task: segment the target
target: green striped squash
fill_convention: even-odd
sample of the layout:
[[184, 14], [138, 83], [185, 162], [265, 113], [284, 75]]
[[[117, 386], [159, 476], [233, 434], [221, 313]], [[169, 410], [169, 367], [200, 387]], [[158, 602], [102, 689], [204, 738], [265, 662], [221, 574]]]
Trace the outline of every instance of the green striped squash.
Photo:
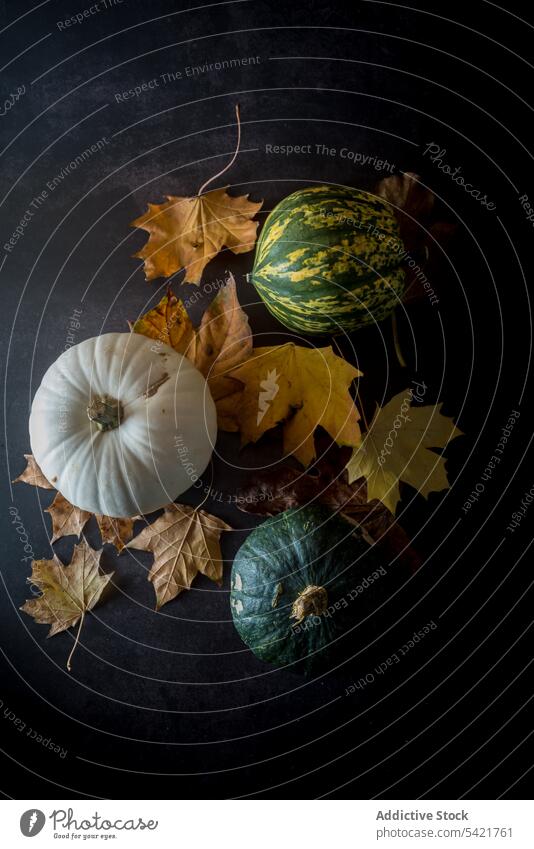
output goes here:
[[364, 191], [333, 186], [319, 186], [302, 189], [283, 199], [268, 216], [258, 242], [251, 279], [260, 296], [273, 315], [288, 328], [308, 334], [328, 334], [354, 331], [362, 326], [385, 319], [398, 304], [403, 292], [404, 278], [401, 261], [404, 248], [396, 219], [389, 205], [382, 199]]

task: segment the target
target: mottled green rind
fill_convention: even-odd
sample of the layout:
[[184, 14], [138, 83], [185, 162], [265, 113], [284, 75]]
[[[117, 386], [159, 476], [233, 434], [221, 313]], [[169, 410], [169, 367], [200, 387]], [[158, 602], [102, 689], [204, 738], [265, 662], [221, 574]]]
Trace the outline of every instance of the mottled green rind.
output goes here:
[[[360, 528], [321, 504], [290, 510], [268, 519], [251, 533], [238, 551], [232, 568], [230, 605], [235, 626], [243, 640], [259, 659], [279, 665], [293, 664], [299, 660], [304, 672], [334, 665], [340, 647], [338, 642], [358, 621], [359, 600], [348, 601], [330, 616], [314, 619], [309, 627], [297, 629], [291, 615], [293, 602], [309, 585], [322, 586], [327, 590], [329, 607], [347, 598], [361, 579], [374, 571], [379, 565], [374, 551], [363, 538]], [[306, 617], [303, 626], [312, 617]]]
[[280, 202], [268, 216], [258, 242], [251, 279], [259, 294], [270, 311], [286, 327], [309, 334], [333, 334], [353, 331], [365, 325], [384, 320], [399, 303], [404, 289], [404, 272], [401, 267], [401, 256], [404, 250], [397, 221], [389, 205], [380, 198], [362, 191], [320, 185], [297, 191]]

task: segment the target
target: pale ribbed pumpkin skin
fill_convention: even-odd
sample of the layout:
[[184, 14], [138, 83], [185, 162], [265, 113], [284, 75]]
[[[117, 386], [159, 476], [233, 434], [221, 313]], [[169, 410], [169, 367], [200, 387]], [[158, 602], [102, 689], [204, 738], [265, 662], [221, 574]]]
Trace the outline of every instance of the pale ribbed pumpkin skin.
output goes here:
[[[169, 347], [135, 333], [109, 333], [85, 341], [64, 352], [45, 374], [33, 401], [30, 419], [30, 439], [34, 457], [47, 479], [73, 504], [82, 509], [119, 518], [149, 513], [173, 501], [193, 484], [209, 463], [217, 432], [215, 406], [204, 377], [188, 360]], [[119, 428], [103, 432], [88, 417], [87, 408], [94, 397], [105, 395], [118, 399], [123, 407], [123, 417]]]
[[285, 327], [308, 334], [336, 334], [351, 331], [386, 318], [399, 303], [404, 290], [404, 272], [401, 266], [401, 256], [404, 250], [397, 222], [390, 206], [381, 198], [363, 191], [333, 186], [317, 186], [300, 190], [283, 199], [272, 211], [265, 222], [258, 241], [251, 281], [269, 310]]

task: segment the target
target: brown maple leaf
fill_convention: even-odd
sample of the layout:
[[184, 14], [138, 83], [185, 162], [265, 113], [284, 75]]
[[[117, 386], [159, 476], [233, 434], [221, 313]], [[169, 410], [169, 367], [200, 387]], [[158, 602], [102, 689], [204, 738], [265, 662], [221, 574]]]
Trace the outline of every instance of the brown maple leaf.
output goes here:
[[[50, 513], [52, 519], [53, 531], [52, 543], [63, 537], [74, 535], [79, 537], [85, 525], [93, 514], [75, 507], [71, 504], [58, 492], [51, 505], [44, 511]], [[136, 517], [129, 519], [117, 519], [109, 516], [94, 514], [101, 533], [103, 543], [111, 543], [120, 552], [133, 535], [133, 527]], [[37, 487], [53, 490], [54, 488], [44, 476], [33, 456], [25, 454], [27, 465], [23, 473], [12, 482], [24, 482]]]
[[133, 535], [133, 530], [135, 518], [122, 519], [110, 517], [105, 515], [94, 514], [102, 537], [102, 542], [112, 544], [117, 550], [120, 553], [131, 539]]
[[112, 577], [113, 573], [101, 574], [99, 567], [101, 551], [92, 550], [84, 538], [81, 543], [75, 546], [70, 565], [64, 566], [56, 556], [49, 560], [35, 560], [32, 564], [32, 575], [27, 579], [29, 584], [36, 587], [41, 591], [41, 595], [27, 601], [20, 609], [34, 618], [37, 623], [50, 625], [49, 637], [80, 623], [76, 640], [67, 662], [67, 667], [70, 671], [70, 662], [75, 648], [86, 611], [91, 610], [98, 602], [104, 589]]
[[139, 318], [131, 327], [132, 331], [156, 340], [173, 348], [180, 354], [188, 355], [193, 337], [195, 332], [192, 323], [181, 299], [177, 298], [169, 287], [166, 294], [157, 305]]
[[144, 260], [146, 280], [151, 280], [160, 276], [168, 277], [183, 268], [186, 272], [183, 282], [199, 284], [206, 265], [225, 247], [238, 254], [252, 250], [256, 240], [258, 222], [252, 220], [264, 202], [254, 203], [248, 200], [248, 196], [231, 197], [223, 187], [192, 197], [167, 195], [167, 201], [161, 204], [148, 204], [148, 212], [133, 221], [131, 225], [149, 231], [149, 241], [134, 257]]
[[85, 525], [92, 515], [91, 513], [76, 507], [69, 502], [62, 494], [58, 492], [50, 506], [45, 511], [51, 515], [52, 521], [52, 536], [51, 543], [53, 543], [62, 537], [73, 535], [79, 537]]
[[[435, 196], [431, 191], [421, 185], [418, 175], [412, 172], [406, 172], [401, 175], [394, 175], [382, 179], [376, 189], [377, 194], [389, 202], [398, 221], [402, 240], [408, 255], [403, 263], [406, 277], [403, 301], [408, 303], [434, 292], [424, 272], [433, 273], [442, 263], [443, 251], [456, 229], [456, 224], [439, 219], [434, 220]], [[415, 267], [410, 267], [410, 260], [415, 261]]]
[[320, 435], [318, 443], [320, 458], [306, 473], [286, 465], [256, 474], [240, 492], [237, 499], [237, 506], [243, 511], [263, 516], [272, 516], [289, 509], [317, 502], [324, 504], [334, 511], [339, 512], [361, 525], [369, 538], [390, 562], [395, 558], [414, 571], [421, 565], [421, 558], [413, 548], [409, 538], [388, 509], [379, 500], [367, 501], [367, 488], [365, 479], [361, 478], [349, 484], [345, 466], [351, 453], [334, 445], [326, 449], [324, 438]]
[[223, 563], [219, 542], [221, 532], [233, 529], [220, 519], [202, 510], [179, 504], [169, 504], [162, 515], [151, 524], [144, 528], [126, 547], [153, 552], [154, 560], [148, 577], [154, 586], [157, 610], [184, 590], [191, 587], [192, 582], [198, 573], [202, 573], [215, 582], [221, 582]]
[[234, 277], [230, 274], [225, 285], [219, 292], [203, 315], [200, 326], [193, 340], [191, 359], [207, 380], [212, 395], [217, 406], [219, 428], [226, 430], [238, 430], [238, 425], [235, 413], [244, 385], [239, 381], [229, 376], [229, 372], [243, 363], [251, 356], [253, 348], [252, 334], [247, 316], [239, 303]]
[[27, 462], [27, 466], [24, 470], [12, 483], [21, 482], [34, 486], [46, 489], [53, 490], [54, 486], [46, 479], [32, 454], [25, 454], [24, 456]]
[[149, 204], [147, 213], [132, 222], [132, 226], [139, 227], [149, 232], [149, 241], [135, 256], [144, 260], [146, 280], [150, 280], [160, 276], [168, 277], [183, 268], [186, 272], [183, 282], [199, 283], [205, 266], [225, 247], [237, 254], [247, 252], [253, 248], [256, 240], [258, 223], [252, 220], [263, 204], [250, 202], [247, 196], [231, 197], [224, 188], [205, 192], [207, 186], [227, 171], [237, 158], [241, 139], [241, 126], [239, 108], [236, 104], [237, 144], [233, 157], [223, 169], [205, 182], [194, 197], [187, 197], [167, 195], [167, 202], [159, 205]]
[[230, 273], [225, 283], [204, 313], [199, 328], [195, 331], [182, 301], [173, 294], [170, 288], [157, 306], [139, 318], [132, 327], [133, 331], [168, 344], [193, 362], [206, 379], [217, 408], [219, 429], [237, 432], [236, 406], [239, 402], [243, 387], [241, 382], [229, 376], [229, 371], [246, 361], [252, 352], [252, 335], [247, 316], [239, 302], [234, 278]]

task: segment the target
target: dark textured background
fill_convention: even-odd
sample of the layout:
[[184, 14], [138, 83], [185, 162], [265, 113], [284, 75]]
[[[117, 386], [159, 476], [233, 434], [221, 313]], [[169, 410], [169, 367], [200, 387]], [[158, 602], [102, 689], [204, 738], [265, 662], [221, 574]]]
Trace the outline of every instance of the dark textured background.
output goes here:
[[[12, 252], [1, 256], [6, 468], [1, 472], [4, 494], [0, 593], [2, 792], [18, 798], [115, 797], [341, 796], [394, 798], [525, 795], [530, 769], [532, 573], [531, 512], [512, 535], [506, 528], [534, 477], [526, 452], [533, 432], [524, 392], [529, 365], [531, 318], [528, 296], [532, 233], [517, 196], [534, 193], [529, 149], [532, 27], [518, 4], [415, 2], [409, 8], [382, 2], [224, 2], [189, 10], [182, 3], [122, 1], [61, 32], [56, 24], [91, 4], [50, 1], [33, 9], [27, 2], [2, 2], [0, 103], [23, 84], [27, 91], [1, 120], [2, 245], [32, 200], [71, 159], [104, 135], [110, 142], [64, 180], [39, 208]], [[29, 570], [7, 508], [15, 504], [37, 557], [50, 557], [48, 504], [53, 494], [9, 481], [21, 472], [29, 445], [27, 422], [32, 397], [45, 371], [63, 349], [73, 308], [83, 310], [77, 342], [105, 331], [118, 331], [162, 296], [166, 281], [146, 285], [139, 261], [130, 258], [146, 239], [127, 225], [147, 207], [169, 193], [191, 194], [229, 158], [234, 146], [233, 108], [238, 101], [243, 119], [243, 149], [228, 178], [234, 192], [265, 199], [264, 213], [294, 189], [316, 180], [369, 188], [385, 175], [336, 156], [279, 156], [266, 154], [265, 144], [323, 144], [387, 159], [399, 170], [415, 170], [438, 195], [445, 215], [459, 223], [457, 236], [434, 278], [440, 307], [423, 301], [398, 318], [409, 368], [404, 373], [394, 359], [389, 323], [353, 336], [368, 403], [402, 390], [413, 377], [428, 384], [427, 402], [441, 401], [466, 435], [448, 448], [451, 490], [424, 500], [407, 487], [398, 512], [427, 562], [367, 626], [351, 634], [353, 661], [315, 681], [265, 666], [245, 649], [231, 623], [228, 604], [229, 566], [220, 590], [200, 577], [192, 590], [155, 615], [146, 554], [117, 556], [106, 546], [103, 567], [116, 570], [115, 590], [86, 622], [71, 675], [64, 668], [73, 637], [70, 632], [45, 641], [46, 629], [21, 613]], [[223, 552], [230, 559], [254, 521], [229, 503], [248, 467], [278, 458], [280, 445], [269, 440], [238, 454], [238, 438], [220, 436], [215, 481], [221, 497], [205, 506], [241, 530], [224, 536]], [[285, 339], [245, 280], [254, 256], [222, 253], [206, 268], [204, 282], [218, 281], [230, 267], [255, 332], [270, 344]], [[396, 649], [432, 618], [439, 628], [395, 669], [358, 694], [345, 696], [345, 688]], [[121, 104], [114, 95], [166, 73], [242, 56], [259, 56], [259, 64], [170, 81]], [[482, 475], [512, 408], [522, 410], [504, 458], [479, 503], [464, 517], [461, 506]], [[497, 203], [493, 213], [468, 196], [422, 154], [430, 141], [447, 149], [446, 160]], [[27, 736], [29, 726], [69, 751], [63, 759]], [[66, 560], [72, 552], [72, 536], [53, 547]]]

